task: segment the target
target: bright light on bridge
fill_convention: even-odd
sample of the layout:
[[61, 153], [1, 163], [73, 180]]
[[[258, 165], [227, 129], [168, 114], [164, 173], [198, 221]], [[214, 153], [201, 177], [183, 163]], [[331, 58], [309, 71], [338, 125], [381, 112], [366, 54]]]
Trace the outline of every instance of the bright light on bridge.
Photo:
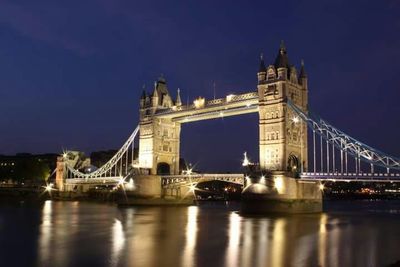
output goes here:
[[184, 170], [183, 169], [182, 174], [191, 175], [193, 174], [193, 170], [191, 167], [190, 169]]
[[194, 184], [189, 185], [189, 192], [193, 192], [194, 193], [196, 189], [197, 183], [192, 183]]
[[284, 188], [284, 183], [283, 178], [278, 176], [279, 177], [275, 177], [274, 182], [275, 187], [278, 192], [278, 193], [282, 193]]
[[234, 94], [230, 94], [226, 96], [226, 102], [231, 102], [233, 98], [235, 95]]
[[194, 100], [193, 104], [194, 103], [195, 108], [203, 108], [205, 104], [205, 98], [200, 97], [195, 100]]
[[319, 188], [322, 192], [325, 188], [324, 184], [320, 183], [319, 186]]

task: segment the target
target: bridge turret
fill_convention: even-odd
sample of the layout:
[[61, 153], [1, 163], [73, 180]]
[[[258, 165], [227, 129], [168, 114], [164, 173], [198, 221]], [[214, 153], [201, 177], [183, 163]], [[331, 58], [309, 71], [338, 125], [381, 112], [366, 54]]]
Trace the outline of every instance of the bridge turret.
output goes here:
[[140, 108], [143, 109], [145, 107], [146, 103], [146, 95], [147, 95], [145, 90], [143, 88], [143, 90], [140, 100]]
[[298, 82], [297, 71], [295, 67], [296, 66], [291, 66], [290, 71], [290, 82], [293, 82], [291, 83], [297, 84]]
[[303, 86], [303, 88], [307, 90], [308, 88], [308, 81], [307, 76], [304, 65], [304, 60], [302, 60], [301, 63], [301, 65], [299, 77], [299, 84]]
[[[154, 84], [154, 90], [151, 97], [147, 97], [148, 106], [146, 104], [144, 109], [141, 109], [140, 126], [139, 149], [139, 167], [148, 170], [150, 174], [179, 174], [179, 147], [180, 123], [171, 121], [173, 119], [165, 118], [159, 118], [158, 115], [163, 113], [158, 111], [164, 111], [174, 106], [174, 102], [171, 97], [168, 91], [165, 78], [161, 75]], [[176, 103], [177, 104], [181, 105], [180, 101], [179, 90]]]
[[273, 65], [269, 65], [266, 71], [266, 82], [258, 84], [259, 100], [260, 136], [259, 144], [260, 148], [260, 169], [277, 171], [292, 172], [304, 170], [307, 165], [307, 135], [306, 126], [303, 122], [299, 122], [291, 110], [287, 108], [286, 102], [289, 99], [303, 110], [307, 110], [308, 93], [303, 84], [306, 84], [304, 66], [300, 71], [300, 75], [298, 75], [296, 68], [290, 64], [284, 43], [282, 42], [279, 48], [278, 54]]
[[269, 65], [267, 69], [267, 78], [266, 76], [267, 81], [274, 80], [277, 78], [277, 73], [276, 69], [274, 65]]
[[258, 78], [258, 82], [259, 84], [265, 81], [266, 79], [266, 70], [265, 63], [263, 58], [263, 54], [261, 52], [260, 59], [260, 64], [259, 69], [257, 74]]
[[159, 103], [159, 97], [157, 87], [157, 82], [155, 82], [154, 85], [154, 89], [151, 100], [152, 104], [152, 108], [155, 110], [158, 107]]
[[287, 54], [286, 48], [283, 41], [281, 41], [280, 47], [274, 64], [277, 71], [278, 79], [285, 80], [289, 79], [288, 78], [289, 71], [290, 67], [289, 60]]

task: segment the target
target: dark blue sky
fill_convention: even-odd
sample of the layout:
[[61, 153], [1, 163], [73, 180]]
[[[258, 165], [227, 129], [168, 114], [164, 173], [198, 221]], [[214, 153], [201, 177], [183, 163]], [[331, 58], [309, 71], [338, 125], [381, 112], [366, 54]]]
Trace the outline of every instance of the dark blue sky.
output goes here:
[[[59, 152], [64, 148], [91, 151], [119, 147], [138, 123], [139, 96], [144, 83], [150, 91], [154, 81], [162, 72], [165, 76], [171, 93], [175, 95], [176, 88], [180, 86], [184, 102], [200, 95], [210, 99], [213, 95], [212, 81], [216, 81], [217, 97], [236, 92], [255, 90], [260, 51], [264, 53], [267, 62], [274, 61], [281, 39], [285, 40], [291, 62], [297, 65], [304, 59], [309, 77], [310, 106], [313, 111], [347, 133], [372, 146], [398, 156], [400, 151], [399, 103], [400, 93], [400, 4], [397, 0], [371, 1], [322, 0], [316, 1], [177, 1], [81, 0], [60, 1], [2, 0], [0, 4], [0, 154], [12, 154], [18, 152]], [[257, 158], [258, 131], [257, 118], [257, 114], [184, 125], [182, 131], [182, 155], [204, 170], [234, 169], [246, 149], [253, 158]]]

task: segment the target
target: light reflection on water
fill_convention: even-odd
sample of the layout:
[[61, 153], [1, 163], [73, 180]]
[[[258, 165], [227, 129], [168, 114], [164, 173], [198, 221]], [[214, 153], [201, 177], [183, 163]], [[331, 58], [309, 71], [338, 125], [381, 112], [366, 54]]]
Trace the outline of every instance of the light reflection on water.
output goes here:
[[[182, 207], [148, 207], [120, 209], [112, 205], [88, 203], [45, 201], [43, 205], [34, 207], [21, 205], [13, 207], [0, 206], [0, 217], [3, 222], [0, 232], [0, 255], [5, 265], [20, 266], [164, 266], [246, 266], [384, 266], [400, 260], [398, 253], [400, 243], [399, 214], [383, 213], [326, 212], [321, 214], [284, 216], [244, 217], [237, 212], [235, 207], [230, 209], [222, 205]], [[27, 240], [15, 247], [8, 241], [13, 238]], [[18, 257], [20, 251], [24, 251], [28, 258], [24, 261]]]
[[185, 245], [183, 253], [182, 264], [182, 266], [186, 266], [188, 267], [195, 266], [194, 258], [194, 254], [195, 250], [198, 227], [197, 219], [198, 211], [198, 207], [194, 206], [192, 206], [188, 208], [187, 213], [187, 222], [185, 236], [186, 240], [185, 241]]
[[111, 266], [118, 266], [118, 262], [120, 257], [120, 254], [124, 246], [125, 242], [125, 235], [121, 221], [117, 219], [115, 219], [115, 220], [112, 231], [112, 247], [111, 262]]

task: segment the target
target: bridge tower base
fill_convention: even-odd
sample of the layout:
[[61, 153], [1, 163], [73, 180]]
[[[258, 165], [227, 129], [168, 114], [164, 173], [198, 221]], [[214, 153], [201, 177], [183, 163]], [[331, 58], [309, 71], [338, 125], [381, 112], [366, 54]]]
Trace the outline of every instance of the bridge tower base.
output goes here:
[[300, 213], [317, 213], [322, 212], [322, 191], [321, 191], [319, 182], [307, 182], [287, 176], [284, 172], [275, 172], [270, 180], [270, 186], [260, 182], [253, 183], [245, 187], [242, 193], [241, 213], [254, 214], [283, 213], [289, 214]]
[[187, 186], [178, 186], [172, 190], [173, 189], [169, 190], [163, 187], [160, 175], [137, 175], [134, 179], [134, 189], [126, 192], [119, 197], [117, 201], [119, 205], [141, 205], [152, 206], [175, 205], [190, 205], [194, 204], [194, 195]]

